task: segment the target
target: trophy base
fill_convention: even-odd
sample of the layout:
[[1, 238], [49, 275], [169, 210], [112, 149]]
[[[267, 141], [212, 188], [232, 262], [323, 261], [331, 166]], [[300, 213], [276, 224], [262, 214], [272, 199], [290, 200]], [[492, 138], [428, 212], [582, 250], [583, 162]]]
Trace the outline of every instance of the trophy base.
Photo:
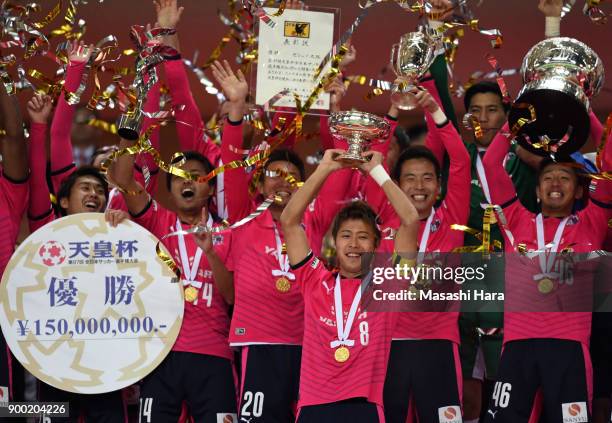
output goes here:
[[363, 163], [367, 162], [369, 160], [365, 158], [354, 154], [349, 153], [345, 153], [340, 155], [335, 158], [336, 161], [339, 161], [356, 167]]
[[139, 133], [136, 131], [132, 129], [128, 128], [119, 128], [117, 131], [118, 135], [122, 138], [130, 141], [134, 141], [139, 139]]
[[[584, 103], [585, 99], [577, 99], [574, 95], [552, 89], [538, 89], [520, 95], [515, 103], [527, 103], [532, 104], [536, 112], [536, 121], [524, 125], [519, 132], [517, 139], [520, 145], [532, 153], [542, 156], [550, 156], [554, 152], [533, 147], [532, 143], [540, 142], [540, 136], [546, 136], [553, 140], [560, 140], [569, 133], [569, 139], [557, 148], [554, 153], [555, 157], [568, 157], [574, 152], [579, 150], [587, 141], [590, 129], [590, 119]], [[508, 121], [511, 127], [521, 118], [530, 118], [529, 109], [514, 108], [510, 111]]]
[[398, 90], [392, 92], [391, 97], [391, 103], [401, 110], [413, 110], [419, 107], [413, 94], [409, 92], [402, 92]]

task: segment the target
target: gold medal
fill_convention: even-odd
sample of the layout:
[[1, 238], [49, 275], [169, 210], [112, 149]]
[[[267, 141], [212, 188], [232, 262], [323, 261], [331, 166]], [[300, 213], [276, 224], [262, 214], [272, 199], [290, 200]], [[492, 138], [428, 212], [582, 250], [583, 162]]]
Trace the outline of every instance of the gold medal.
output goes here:
[[554, 283], [551, 279], [547, 278], [542, 278], [538, 283], [538, 288], [539, 292], [543, 294], [547, 294], [551, 292], [552, 291], [554, 287]]
[[276, 280], [275, 286], [276, 285], [277, 290], [282, 293], [285, 293], [289, 291], [291, 287], [290, 281], [286, 278], [285, 277], [281, 277]]
[[346, 362], [349, 358], [350, 356], [350, 352], [348, 348], [344, 346], [340, 346], [342, 347], [337, 348], [334, 353], [334, 357], [337, 362], [342, 363]]
[[191, 286], [188, 286], [184, 291], [185, 299], [186, 301], [191, 303], [195, 301], [196, 300], [198, 295], [198, 291], [195, 287]]

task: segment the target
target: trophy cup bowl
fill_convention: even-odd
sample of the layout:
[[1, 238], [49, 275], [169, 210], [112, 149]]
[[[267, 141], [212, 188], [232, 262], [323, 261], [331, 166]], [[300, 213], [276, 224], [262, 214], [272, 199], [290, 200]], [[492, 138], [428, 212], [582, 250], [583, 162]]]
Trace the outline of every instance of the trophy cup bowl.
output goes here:
[[390, 131], [390, 125], [384, 119], [372, 114], [356, 111], [345, 111], [341, 112], [332, 113], [328, 122], [331, 133], [347, 140], [348, 144], [348, 148], [347, 152], [336, 157], [336, 160], [356, 165], [368, 161], [360, 155], [368, 147], [370, 140], [378, 138], [387, 138]]
[[121, 115], [117, 124], [117, 131], [119, 136], [127, 140], [134, 141], [139, 139], [144, 116], [140, 108], [136, 108], [132, 113], [126, 113]]
[[397, 76], [406, 80], [406, 84], [394, 85], [392, 89], [391, 100], [394, 105], [400, 109], [405, 110], [411, 110], [417, 107], [414, 97], [410, 92], [413, 87], [414, 82], [428, 70], [435, 58], [435, 40], [431, 35], [426, 32], [412, 32], [403, 35], [398, 43], [392, 46], [390, 62], [393, 70]]
[[[551, 150], [533, 147], [532, 143], [538, 143], [547, 136], [553, 151], [557, 156], [566, 157], [578, 150], [586, 143], [590, 129], [590, 122], [588, 112], [590, 98], [599, 92], [604, 83], [604, 69], [602, 61], [592, 49], [580, 41], [566, 37], [555, 37], [540, 42], [533, 46], [524, 58], [521, 68], [521, 73], [525, 84], [519, 92], [515, 104], [524, 103], [531, 104], [535, 110], [536, 118], [535, 122], [524, 124], [518, 134], [518, 141], [524, 148], [538, 155], [549, 155]], [[509, 115], [510, 128], [521, 118], [529, 118], [528, 109], [513, 107]]]

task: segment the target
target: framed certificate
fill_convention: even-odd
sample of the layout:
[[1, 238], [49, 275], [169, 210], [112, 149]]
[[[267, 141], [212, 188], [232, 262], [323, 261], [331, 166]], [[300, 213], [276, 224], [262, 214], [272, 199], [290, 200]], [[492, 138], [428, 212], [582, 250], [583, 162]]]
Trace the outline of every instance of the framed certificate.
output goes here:
[[[316, 69], [333, 45], [339, 21], [339, 9], [326, 9], [320, 8], [307, 10], [285, 10], [281, 16], [272, 18], [274, 26], [259, 23], [259, 53], [256, 71], [252, 73], [251, 87], [255, 87], [254, 99], [257, 105], [265, 105], [280, 92], [287, 91], [270, 105], [272, 110], [296, 110], [295, 94], [299, 95], [303, 105], [319, 81], [324, 76], [330, 65], [319, 75], [317, 79], [313, 79]], [[321, 114], [329, 111], [329, 94], [322, 92], [310, 110], [309, 114]], [[275, 9], [265, 8], [268, 14], [275, 13]]]

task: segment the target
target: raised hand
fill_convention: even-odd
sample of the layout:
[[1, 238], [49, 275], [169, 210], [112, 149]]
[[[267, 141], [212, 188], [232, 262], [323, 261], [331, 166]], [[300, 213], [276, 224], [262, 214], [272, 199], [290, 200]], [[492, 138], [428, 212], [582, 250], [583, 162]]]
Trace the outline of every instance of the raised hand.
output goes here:
[[563, 0], [540, 0], [538, 5], [538, 9], [547, 17], [560, 17], [561, 15], [563, 4]]
[[184, 7], [178, 7], [177, 0], [154, 0], [154, 5], [157, 15], [157, 24], [161, 27], [166, 28], [170, 28], [174, 29], [178, 24], [180, 20], [182, 14], [184, 10]]
[[27, 110], [30, 117], [32, 123], [38, 123], [43, 124], [47, 123], [52, 109], [52, 102], [50, 96], [46, 95], [39, 94], [35, 94], [30, 100], [27, 104]]
[[441, 107], [438, 104], [431, 94], [426, 89], [422, 87], [417, 87], [413, 92], [416, 100], [420, 107], [421, 107], [428, 112], [432, 114]]
[[248, 93], [248, 84], [244, 75], [239, 69], [235, 74], [226, 60], [224, 60], [222, 65], [219, 61], [215, 61], [211, 66], [213, 76], [220, 85], [227, 99], [232, 103], [238, 103], [242, 104], [246, 101], [246, 97]]
[[91, 54], [93, 53], [94, 47], [93, 45], [87, 45], [82, 41], [78, 41], [74, 40], [70, 45], [68, 56], [70, 63], [80, 63], [89, 61]]
[[372, 169], [378, 165], [383, 163], [383, 156], [381, 152], [375, 151], [367, 151], [362, 153], [362, 157], [370, 159], [368, 161], [360, 164], [359, 169], [368, 174]]
[[111, 209], [107, 208], [105, 212], [105, 221], [112, 227], [116, 227], [125, 220], [129, 220], [130, 218], [128, 213], [122, 210]]
[[333, 80], [325, 87], [325, 92], [331, 93], [330, 100], [330, 112], [336, 112], [340, 111], [340, 103], [342, 99], [346, 93], [347, 89], [340, 75]]
[[319, 164], [319, 168], [325, 169], [331, 172], [344, 168], [353, 166], [352, 164], [336, 160], [336, 157], [342, 154], [346, 153], [346, 151], [339, 149], [326, 149], [323, 156]]
[[437, 21], [445, 21], [452, 17], [454, 10], [452, 2], [449, 0], [429, 0], [432, 7], [429, 19]]
[[339, 67], [341, 70], [345, 68], [356, 60], [357, 56], [357, 51], [353, 44], [349, 41], [349, 47], [347, 52], [346, 52], [339, 65]]

